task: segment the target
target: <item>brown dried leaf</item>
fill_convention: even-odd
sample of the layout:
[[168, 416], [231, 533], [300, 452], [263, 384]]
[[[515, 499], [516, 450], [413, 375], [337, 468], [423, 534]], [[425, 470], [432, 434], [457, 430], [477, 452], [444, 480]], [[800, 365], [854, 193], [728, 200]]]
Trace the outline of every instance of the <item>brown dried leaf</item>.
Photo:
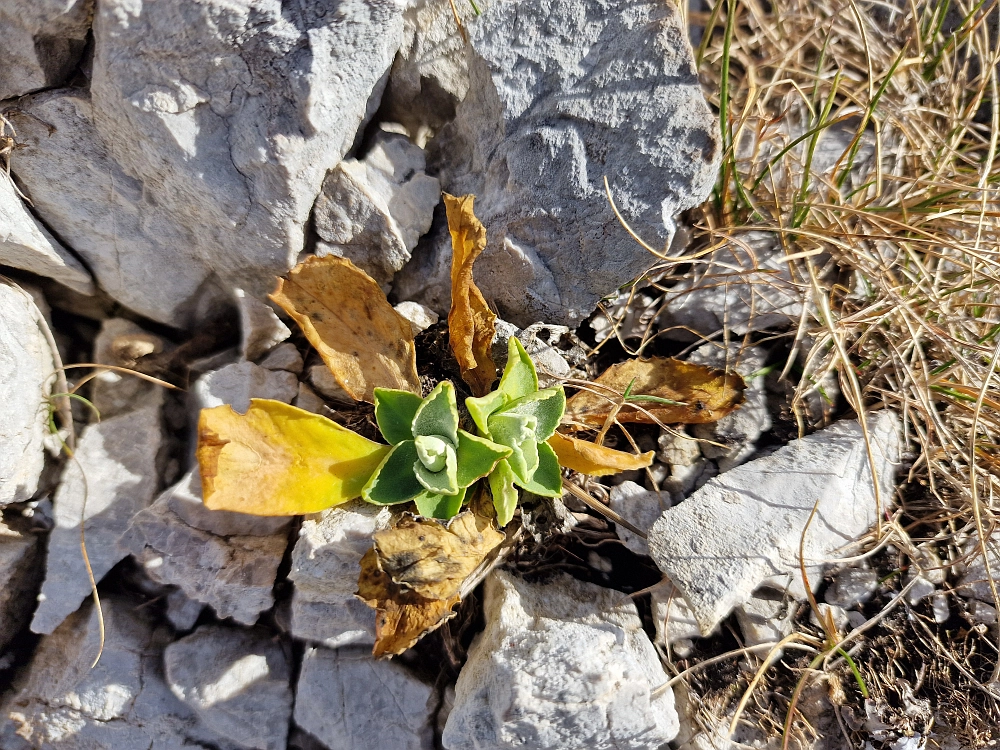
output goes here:
[[451, 306], [448, 318], [450, 345], [460, 367], [463, 380], [468, 384], [475, 396], [483, 396], [489, 393], [497, 377], [496, 367], [491, 354], [496, 318], [473, 279], [473, 264], [486, 245], [486, 229], [475, 216], [473, 210], [474, 196], [468, 195], [460, 197], [444, 194], [444, 199], [453, 248], [451, 272]]
[[638, 454], [632, 454], [612, 449], [587, 441], [567, 436], [556, 432], [547, 442], [555, 452], [561, 466], [592, 476], [605, 476], [625, 471], [643, 469], [651, 465], [654, 457], [654, 451]]
[[[597, 427], [602, 426], [630, 384], [632, 401], [623, 403], [615, 418], [622, 423], [653, 423], [656, 419], [665, 424], [697, 424], [717, 421], [743, 403], [745, 386], [741, 375], [671, 358], [654, 357], [649, 359], [634, 359], [610, 366], [595, 382], [601, 394], [582, 390], [568, 400], [565, 421]], [[644, 400], [643, 395], [667, 399], [678, 403], [667, 404]]]
[[414, 340], [410, 323], [391, 307], [377, 283], [347, 259], [331, 256], [321, 258], [313, 256], [291, 270], [286, 279], [280, 279], [276, 291], [269, 297], [296, 321], [342, 388], [354, 399], [373, 403], [373, 388], [380, 387], [407, 390], [419, 394], [421, 390], [416, 368]]

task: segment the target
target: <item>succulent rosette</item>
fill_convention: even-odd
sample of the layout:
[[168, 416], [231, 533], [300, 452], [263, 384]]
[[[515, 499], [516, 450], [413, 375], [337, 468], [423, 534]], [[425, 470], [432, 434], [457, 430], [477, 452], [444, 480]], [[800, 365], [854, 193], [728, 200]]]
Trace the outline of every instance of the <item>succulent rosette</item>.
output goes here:
[[481, 437], [508, 449], [510, 454], [498, 461], [488, 478], [497, 514], [498, 524], [502, 527], [511, 520], [518, 501], [518, 487], [537, 495], [555, 497], [562, 495], [562, 482], [559, 462], [553, 450], [546, 442], [555, 432], [564, 414], [566, 402], [563, 386], [539, 390], [537, 373], [533, 363], [521, 344], [514, 336], [508, 341], [508, 359], [498, 389], [482, 397], [466, 399], [466, 405]]
[[375, 416], [379, 429], [392, 448], [363, 488], [362, 499], [374, 504], [387, 505], [413, 501], [423, 517], [450, 518], [458, 513], [464, 501], [467, 488], [479, 479], [490, 474], [500, 462], [512, 454], [512, 449], [460, 429], [455, 391], [452, 382], [442, 381], [423, 399], [409, 391], [374, 388]]

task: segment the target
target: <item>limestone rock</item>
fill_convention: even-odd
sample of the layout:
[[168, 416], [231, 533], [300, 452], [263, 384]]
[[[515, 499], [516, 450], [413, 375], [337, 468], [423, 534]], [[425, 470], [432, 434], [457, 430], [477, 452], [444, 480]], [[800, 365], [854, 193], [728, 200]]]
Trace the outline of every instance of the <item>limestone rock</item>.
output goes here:
[[267, 536], [234, 535], [223, 537], [190, 526], [170, 508], [170, 498], [162, 495], [154, 504], [136, 516], [124, 543], [154, 582], [178, 586], [189, 599], [211, 606], [219, 618], [232, 618], [240, 624], [253, 625], [260, 613], [269, 609], [274, 603], [272, 588], [286, 545], [286, 533], [278, 533]]
[[162, 493], [160, 497], [165, 503], [166, 507], [191, 527], [205, 531], [220, 537], [235, 536], [266, 536], [277, 533], [285, 533], [291, 522], [291, 517], [273, 516], [258, 516], [230, 511], [212, 510], [205, 507], [202, 498], [200, 474], [197, 465], [177, 483]]
[[41, 579], [39, 564], [42, 551], [40, 535], [30, 533], [26, 524], [18, 524], [14, 518], [8, 525], [0, 520], [0, 653], [27, 622], [32, 609], [34, 596]]
[[[182, 326], [192, 322], [193, 301], [202, 293], [224, 298], [223, 289], [240, 288], [260, 297], [273, 290], [273, 275], [287, 272], [303, 249], [305, 227], [325, 175], [350, 149], [400, 42], [402, 5], [391, 0], [341, 0], [325, 5], [284, 5], [276, 0], [250, 0], [235, 5], [219, 0], [187, 4], [109, 0], [99, 4], [94, 22], [94, 52], [91, 97], [70, 90], [41, 93], [22, 103], [11, 119], [24, 143], [14, 167], [44, 220], [59, 236], [70, 237], [109, 294], [128, 307], [157, 321]], [[213, 276], [222, 283], [212, 290]]]
[[437, 178], [425, 175], [425, 153], [403, 135], [381, 132], [363, 160], [345, 159], [327, 174], [314, 209], [315, 228], [321, 240], [317, 246], [317, 255], [335, 255], [347, 258], [381, 284], [388, 284], [409, 259], [418, 239], [430, 229], [434, 208], [440, 200], [440, 186]]
[[163, 679], [161, 664], [163, 646], [169, 637], [168, 628], [154, 629], [143, 617], [143, 610], [130, 601], [107, 595], [101, 598], [107, 637], [99, 663], [91, 667], [100, 646], [97, 611], [88, 604], [65, 621], [54, 633], [43, 638], [27, 670], [25, 683], [0, 706], [0, 746], [6, 750], [28, 750], [137, 749], [168, 750], [185, 747], [212, 747], [221, 750], [243, 750], [239, 746], [216, 734], [199, 721], [197, 715], [174, 696]]
[[375, 612], [355, 596], [360, 568], [360, 558], [372, 547], [372, 535], [376, 529], [388, 523], [390, 511], [358, 500], [323, 512], [303, 521], [293, 553], [289, 578], [295, 583], [291, 606], [291, 634], [298, 638], [322, 643], [332, 648], [352, 643], [374, 643]]
[[652, 258], [623, 228], [608, 205], [603, 179], [606, 175], [617, 207], [634, 230], [654, 246], [667, 247], [674, 232], [673, 215], [707, 198], [716, 178], [719, 155], [718, 128], [701, 91], [683, 19], [674, 5], [647, 0], [631, 1], [626, 8], [611, 0], [544, 0], [532, 3], [496, 0], [468, 24], [470, 89], [435, 146], [443, 156], [442, 186], [451, 193], [477, 195], [476, 212], [487, 228], [488, 247], [476, 264], [477, 283], [505, 319], [523, 327], [538, 319], [573, 326], [589, 315], [599, 300], [648, 269]]
[[167, 610], [165, 615], [176, 631], [189, 631], [194, 627], [204, 608], [202, 604], [189, 599], [180, 588], [175, 588], [166, 597]]
[[0, 416], [0, 506], [30, 499], [37, 490], [39, 477], [44, 465], [43, 442], [47, 434], [48, 398], [51, 391], [55, 366], [52, 352], [39, 326], [42, 314], [29, 294], [14, 285], [0, 282], [0, 403], [4, 404]]
[[195, 410], [229, 404], [239, 413], [245, 413], [249, 408], [251, 398], [274, 399], [288, 404], [296, 397], [298, 390], [298, 380], [294, 374], [286, 371], [266, 369], [251, 362], [242, 361], [205, 374], [193, 385], [192, 392]]
[[295, 345], [290, 343], [283, 343], [278, 345], [265, 356], [259, 363], [262, 368], [273, 370], [282, 370], [296, 374], [301, 374], [304, 367], [304, 362], [302, 357]]
[[439, 321], [440, 316], [428, 307], [419, 303], [411, 301], [404, 301], [394, 306], [395, 310], [409, 321], [414, 335], [419, 333], [435, 324]]
[[[103, 321], [94, 343], [93, 362], [121, 367], [133, 367], [140, 356], [162, 352], [164, 345], [163, 340], [129, 320], [121, 318], [111, 318]], [[101, 373], [94, 378], [91, 399], [103, 419], [146, 406], [159, 406], [163, 404], [165, 391], [163, 387], [136, 377], [109, 370]]]
[[21, 96], [32, 91], [60, 84], [70, 75], [83, 54], [95, 0], [11, 0], [0, 5], [0, 26], [3, 30], [3, 48], [0, 54], [0, 100]]
[[291, 332], [268, 304], [240, 289], [235, 289], [234, 293], [239, 311], [241, 327], [241, 353], [244, 360], [254, 361], [258, 359], [290, 336]]
[[134, 516], [151, 503], [157, 488], [158, 475], [156, 461], [162, 440], [159, 406], [149, 406], [90, 425], [81, 433], [73, 461], [67, 462], [54, 501], [55, 527], [49, 536], [45, 578], [38, 607], [30, 628], [37, 633], [50, 633], [91, 594], [91, 586], [81, 557], [80, 542], [80, 522], [83, 515], [88, 555], [97, 582], [129, 552], [121, 543]]
[[[68, 251], [31, 215], [15, 191], [14, 186], [5, 174], [0, 174], [0, 265], [13, 267], [55, 280], [84, 295], [94, 293], [94, 284], [88, 272], [79, 261]], [[0, 20], [4, 11], [0, 8]]]
[[[672, 505], [669, 492], [661, 492], [649, 491], [632, 481], [626, 481], [611, 488], [610, 495], [610, 508], [637, 527], [648, 532], [664, 510]], [[630, 550], [639, 555], [649, 555], [649, 549], [645, 539], [643, 539], [624, 527], [616, 525], [615, 530], [619, 538]]]
[[[861, 426], [854, 420], [846, 420], [790, 443], [772, 454], [733, 469], [714, 478], [684, 502], [665, 511], [650, 532], [648, 541], [653, 559], [686, 600], [706, 634], [739, 603], [745, 602], [760, 583], [773, 576], [798, 578], [801, 537], [814, 507], [818, 508], [804, 542], [805, 565], [814, 565], [836, 557], [836, 551], [863, 535], [876, 521], [874, 486]], [[871, 439], [882, 509], [892, 504], [895, 472], [901, 450], [899, 417], [888, 410], [871, 415], [868, 428]], [[718, 533], [707, 534], [704, 529], [716, 529]]]
[[455, 703], [444, 730], [442, 742], [446, 750], [494, 750], [530, 747], [536, 750], [577, 747], [611, 750], [657, 748], [674, 738], [679, 728], [670, 689], [654, 700], [649, 693], [668, 680], [654, 648], [643, 631], [635, 606], [626, 595], [561, 575], [547, 585], [529, 584], [500, 571], [487, 578], [485, 601], [486, 628], [474, 641], [457, 683]]
[[174, 695], [196, 712], [206, 726], [241, 745], [258, 750], [284, 750], [292, 708], [289, 661], [281, 646], [265, 633], [217, 625], [206, 625], [167, 647], [164, 653], [166, 679]]
[[676, 651], [694, 639], [702, 636], [700, 629], [692, 611], [678, 591], [668, 580], [665, 579], [650, 589], [653, 619], [656, 633], [656, 642], [661, 646], [669, 646]]
[[297, 687], [294, 717], [297, 724], [318, 739], [330, 750], [432, 750], [434, 746], [431, 718], [434, 700], [432, 688], [416, 679], [398, 661], [375, 661], [367, 648], [348, 648], [335, 649], [309, 648], [304, 655]]

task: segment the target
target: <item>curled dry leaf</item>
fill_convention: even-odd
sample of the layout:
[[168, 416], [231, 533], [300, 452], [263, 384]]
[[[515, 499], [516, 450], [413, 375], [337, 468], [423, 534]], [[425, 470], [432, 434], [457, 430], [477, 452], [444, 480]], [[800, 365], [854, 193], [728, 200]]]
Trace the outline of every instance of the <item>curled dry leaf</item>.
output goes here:
[[643, 469], [651, 465], [654, 457], [654, 451], [638, 454], [632, 454], [612, 449], [587, 441], [557, 433], [551, 436], [547, 442], [555, 453], [561, 466], [592, 476], [605, 476], [625, 471]]
[[743, 403], [745, 386], [743, 379], [737, 374], [671, 358], [654, 357], [649, 359], [634, 359], [613, 365], [594, 381], [596, 392], [580, 391], [567, 401], [566, 420], [571, 423], [600, 427], [627, 392], [628, 398], [621, 405], [615, 418], [621, 423], [652, 423], [657, 420], [665, 424], [694, 424], [718, 421]]
[[358, 595], [377, 611], [376, 638], [373, 655], [377, 657], [402, 653], [425, 634], [434, 630], [453, 615], [453, 606], [459, 602], [462, 584], [504, 539], [504, 534], [496, 530], [491, 519], [466, 511], [446, 523], [405, 514], [393, 527], [374, 533], [374, 547], [362, 558]]
[[420, 393], [420, 384], [416, 369], [415, 347], [411, 324], [392, 308], [376, 281], [343, 257], [311, 257], [291, 270], [286, 279], [279, 279], [278, 287], [270, 298], [292, 317], [318, 352], [338, 383], [352, 398], [373, 403], [373, 391], [376, 386]]
[[480, 397], [489, 393], [497, 377], [496, 367], [491, 355], [491, 348], [495, 333], [495, 317], [473, 279], [473, 264], [486, 245], [486, 229], [473, 213], [474, 196], [468, 195], [460, 197], [444, 194], [444, 199], [453, 248], [451, 272], [451, 306], [448, 318], [450, 345], [460, 367], [463, 380], [468, 384], [475, 396]]

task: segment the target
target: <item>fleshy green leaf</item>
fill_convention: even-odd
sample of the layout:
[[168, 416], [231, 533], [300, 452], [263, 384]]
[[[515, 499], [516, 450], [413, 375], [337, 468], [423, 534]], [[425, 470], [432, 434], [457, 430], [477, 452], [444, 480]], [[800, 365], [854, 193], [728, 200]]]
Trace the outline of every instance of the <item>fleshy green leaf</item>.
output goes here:
[[488, 419], [491, 414], [503, 408], [509, 400], [504, 391], [496, 390], [482, 397], [476, 398], [467, 398], [465, 403], [473, 420], [482, 436], [489, 437]]
[[459, 421], [454, 386], [450, 381], [441, 381], [422, 402], [417, 410], [412, 423], [412, 432], [414, 436], [441, 436], [447, 438], [453, 446], [457, 444], [457, 432]]
[[446, 467], [447, 454], [450, 448], [452, 452], [456, 449], [443, 438], [436, 436], [421, 436], [414, 438], [419, 461], [429, 472], [439, 472]]
[[512, 400], [521, 398], [538, 391], [538, 381], [535, 366], [517, 337], [511, 336], [508, 342], [508, 360], [498, 388]]
[[493, 470], [498, 462], [511, 454], [511, 449], [488, 440], [484, 438], [475, 436], [463, 430], [458, 430], [458, 436], [459, 440], [457, 454], [458, 466], [457, 483], [463, 487], [470, 485], [479, 478], [486, 476]]
[[557, 456], [551, 447], [546, 443], [539, 443], [538, 448], [538, 465], [530, 481], [520, 485], [526, 490], [536, 495], [551, 497], [560, 497], [563, 493], [561, 471]]
[[494, 504], [497, 514], [497, 524], [501, 528], [507, 524], [511, 519], [517, 504], [518, 492], [514, 485], [514, 474], [506, 460], [501, 460], [488, 479]]
[[413, 471], [418, 482], [427, 490], [431, 492], [448, 495], [453, 495], [459, 491], [459, 485], [457, 481], [457, 462], [455, 449], [448, 445], [445, 454], [445, 467], [437, 472], [430, 471], [419, 459], [413, 463]]
[[512, 449], [512, 453], [508, 460], [511, 468], [521, 481], [528, 481], [538, 464], [538, 451], [534, 428], [537, 423], [535, 416], [502, 412], [491, 416], [489, 423], [492, 437], [497, 442]]
[[421, 516], [432, 518], [447, 519], [457, 515], [461, 508], [466, 495], [466, 488], [462, 488], [456, 495], [442, 495], [425, 491], [413, 499]]
[[393, 389], [375, 388], [374, 393], [376, 421], [383, 436], [389, 443], [394, 445], [405, 440], [409, 440], [413, 438], [411, 426], [417, 411], [422, 401], [419, 395], [406, 391]]
[[554, 433], [560, 422], [565, 410], [566, 400], [563, 388], [560, 384], [558, 387], [541, 390], [518, 399], [502, 409], [501, 413], [515, 413], [533, 416], [537, 421], [535, 429], [535, 439], [539, 442], [544, 442]]
[[414, 441], [408, 440], [395, 445], [362, 490], [362, 498], [371, 503], [384, 505], [401, 503], [411, 500], [425, 489], [414, 476], [413, 464], [418, 461], [417, 451]]

